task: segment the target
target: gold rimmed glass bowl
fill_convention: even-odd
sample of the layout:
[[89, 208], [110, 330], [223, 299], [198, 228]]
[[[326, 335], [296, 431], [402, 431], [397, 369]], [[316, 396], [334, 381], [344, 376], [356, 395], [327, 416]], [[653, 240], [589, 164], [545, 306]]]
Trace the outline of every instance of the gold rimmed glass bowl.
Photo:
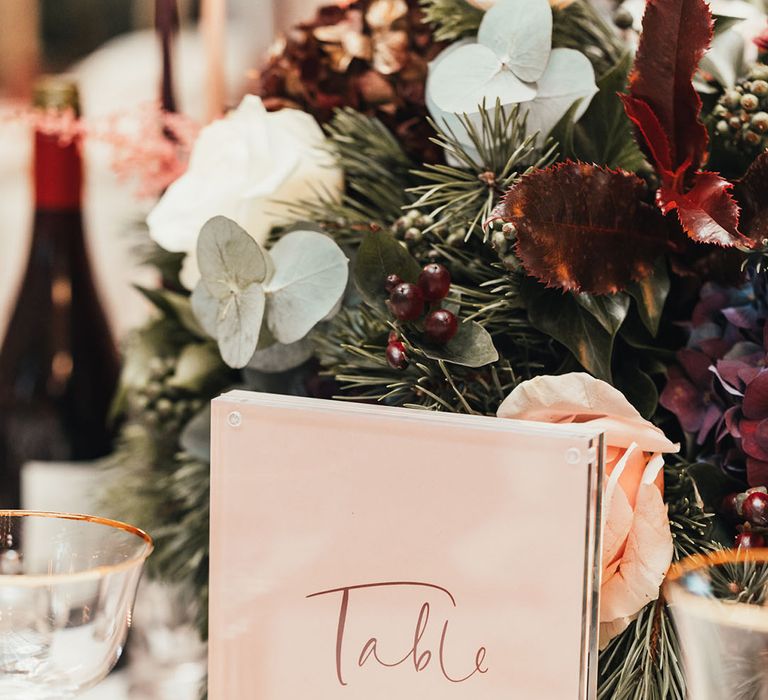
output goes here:
[[674, 565], [668, 575], [664, 590], [679, 636], [690, 700], [768, 700], [768, 549], [719, 550], [710, 554], [690, 557]]
[[19, 511], [0, 511], [0, 698], [7, 700], [49, 700], [75, 697], [81, 691], [94, 685], [104, 678], [119, 658], [129, 629], [136, 590], [144, 564], [153, 547], [151, 538], [141, 530], [119, 522], [81, 515]]

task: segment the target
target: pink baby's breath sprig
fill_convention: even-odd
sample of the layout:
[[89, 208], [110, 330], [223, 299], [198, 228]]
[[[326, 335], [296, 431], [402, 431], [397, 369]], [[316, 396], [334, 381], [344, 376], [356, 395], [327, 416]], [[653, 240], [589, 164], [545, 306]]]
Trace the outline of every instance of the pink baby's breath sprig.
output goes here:
[[188, 116], [163, 111], [159, 103], [146, 103], [135, 109], [97, 118], [79, 118], [74, 111], [41, 110], [13, 104], [0, 111], [0, 123], [21, 123], [36, 131], [58, 137], [64, 145], [76, 140], [107, 143], [112, 149], [112, 168], [121, 180], [139, 182], [135, 193], [139, 197], [157, 197], [175, 180], [185, 172], [192, 146], [201, 127]]

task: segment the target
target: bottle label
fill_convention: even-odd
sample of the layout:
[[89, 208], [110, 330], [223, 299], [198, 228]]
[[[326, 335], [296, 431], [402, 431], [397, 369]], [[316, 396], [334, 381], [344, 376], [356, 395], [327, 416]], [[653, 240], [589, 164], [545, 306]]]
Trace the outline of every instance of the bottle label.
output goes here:
[[81, 205], [82, 175], [82, 165], [78, 142], [74, 140], [63, 144], [58, 136], [36, 132], [35, 137], [34, 162], [34, 179], [36, 208], [48, 210], [78, 210]]

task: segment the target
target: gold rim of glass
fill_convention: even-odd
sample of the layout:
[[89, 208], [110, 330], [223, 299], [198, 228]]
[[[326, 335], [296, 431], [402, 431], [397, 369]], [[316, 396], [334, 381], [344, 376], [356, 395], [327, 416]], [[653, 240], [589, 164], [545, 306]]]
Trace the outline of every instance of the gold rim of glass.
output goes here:
[[151, 536], [139, 528], [123, 522], [102, 517], [80, 514], [43, 511], [11, 510], [0, 510], [0, 519], [7, 517], [14, 518], [34, 517], [48, 519], [58, 519], [85, 522], [109, 527], [126, 532], [136, 537], [144, 542], [144, 547], [139, 553], [115, 564], [104, 564], [82, 571], [70, 573], [57, 573], [24, 575], [0, 574], [0, 586], [7, 585], [19, 586], [24, 585], [36, 585], [59, 582], [74, 582], [99, 578], [104, 575], [134, 568], [142, 564], [150, 556], [154, 549], [154, 542]]
[[687, 610], [697, 616], [722, 625], [762, 630], [768, 632], [768, 607], [763, 605], [703, 597], [687, 590], [681, 582], [682, 577], [693, 572], [727, 564], [752, 563], [768, 564], [768, 548], [743, 548], [719, 550], [706, 554], [693, 555], [673, 564], [669, 570], [662, 589], [665, 599], [675, 605], [685, 606]]

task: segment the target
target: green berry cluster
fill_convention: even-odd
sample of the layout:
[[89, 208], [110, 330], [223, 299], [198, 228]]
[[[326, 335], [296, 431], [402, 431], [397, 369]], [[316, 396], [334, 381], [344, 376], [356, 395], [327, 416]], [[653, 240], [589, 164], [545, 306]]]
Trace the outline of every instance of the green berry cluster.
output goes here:
[[137, 419], [151, 430], [164, 433], [178, 433], [192, 417], [201, 411], [205, 403], [202, 398], [192, 396], [189, 392], [174, 385], [173, 381], [176, 371], [176, 357], [154, 357], [148, 362], [149, 380], [132, 395], [131, 408]]
[[405, 242], [410, 252], [421, 262], [433, 262], [439, 258], [439, 253], [433, 246], [437, 243], [459, 248], [463, 247], [467, 231], [462, 226], [450, 231], [446, 226], [434, 226], [434, 219], [428, 215], [415, 209], [412, 209], [396, 220], [392, 227], [395, 237]]
[[742, 152], [753, 155], [768, 147], [768, 65], [760, 63], [754, 66], [746, 78], [724, 92], [712, 112], [715, 122], [715, 134]]

